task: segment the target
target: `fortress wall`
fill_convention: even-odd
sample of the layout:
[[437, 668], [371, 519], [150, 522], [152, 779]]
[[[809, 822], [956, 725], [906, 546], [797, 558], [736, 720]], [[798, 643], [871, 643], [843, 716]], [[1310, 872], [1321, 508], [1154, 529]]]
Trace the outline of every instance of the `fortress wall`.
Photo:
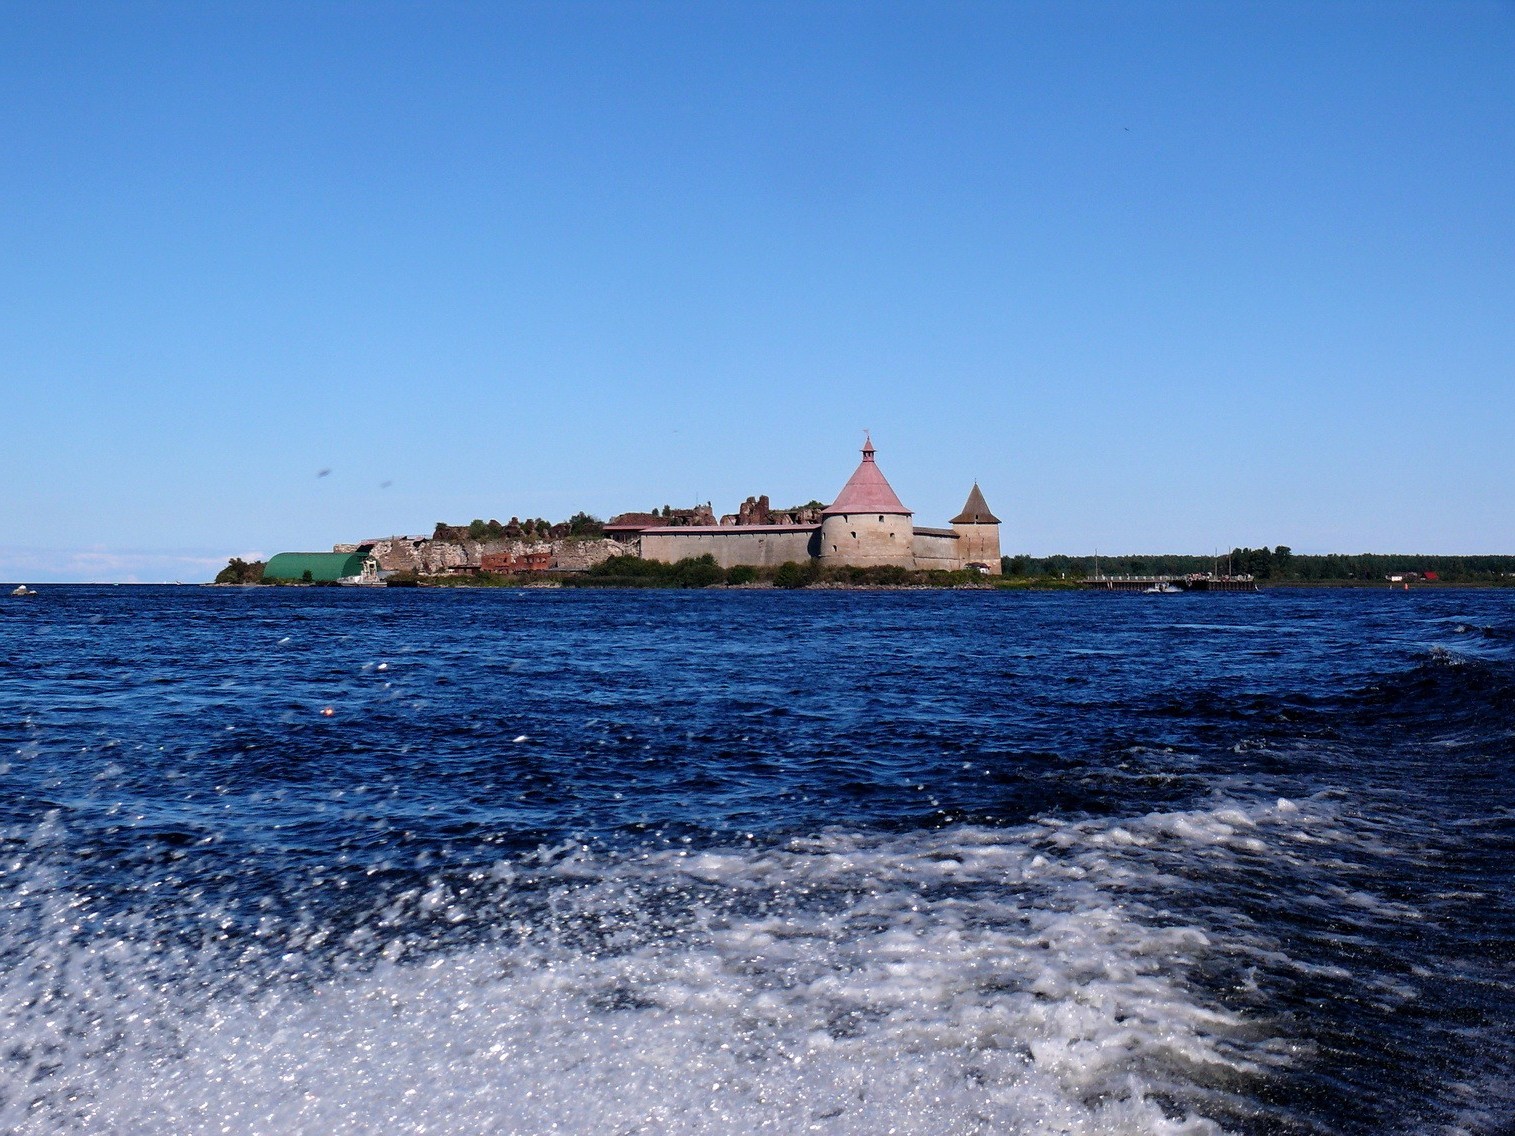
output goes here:
[[402, 571], [435, 574], [454, 567], [476, 566], [479, 561], [478, 545], [472, 542], [461, 544], [434, 541], [428, 538], [412, 538], [398, 536], [372, 542], [371, 554], [378, 562], [381, 569], [387, 572]]
[[834, 514], [826, 517], [821, 527], [819, 555], [825, 564], [865, 567], [892, 565], [910, 568], [914, 565], [912, 526], [908, 514]]
[[427, 575], [443, 573], [454, 568], [479, 568], [483, 554], [503, 554], [519, 560], [528, 552], [551, 554], [551, 568], [567, 571], [583, 571], [613, 556], [628, 553], [626, 548], [609, 539], [566, 539], [547, 541], [512, 540], [493, 540], [482, 542], [464, 540], [456, 542], [398, 536], [371, 542], [371, 554], [385, 572], [406, 571]]
[[960, 549], [960, 539], [956, 533], [916, 530], [912, 533], [912, 548], [915, 568], [922, 570], [956, 570], [961, 568], [964, 562]]
[[644, 531], [639, 538], [642, 558], [668, 563], [709, 554], [723, 568], [745, 565], [775, 567], [789, 561], [805, 564], [813, 555], [811, 548], [817, 529], [809, 526], [779, 530], [753, 526], [731, 526], [723, 531], [712, 531], [708, 528], [672, 528]]
[[[566, 571], [584, 571], [616, 556], [630, 555], [632, 550], [610, 538], [592, 539], [570, 539], [551, 540], [546, 547], [552, 551], [551, 567], [555, 570]], [[522, 544], [521, 549], [540, 546], [529, 546]], [[520, 555], [511, 548], [512, 555]]]
[[990, 575], [1002, 575], [998, 524], [959, 523], [953, 526], [961, 538], [961, 557], [964, 564], [977, 562], [987, 565]]

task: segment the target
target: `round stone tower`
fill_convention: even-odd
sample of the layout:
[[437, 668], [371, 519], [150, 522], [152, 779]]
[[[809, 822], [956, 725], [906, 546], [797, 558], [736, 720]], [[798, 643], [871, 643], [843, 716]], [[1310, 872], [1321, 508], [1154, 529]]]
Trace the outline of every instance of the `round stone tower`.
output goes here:
[[835, 500], [822, 514], [819, 558], [823, 564], [867, 567], [891, 565], [909, 569], [914, 566], [912, 513], [900, 501], [875, 463], [871, 438], [865, 441], [861, 463]]
[[992, 575], [1002, 574], [999, 534], [1000, 521], [990, 511], [976, 481], [961, 513], [952, 519], [952, 527], [959, 537], [960, 557], [964, 566], [981, 565]]

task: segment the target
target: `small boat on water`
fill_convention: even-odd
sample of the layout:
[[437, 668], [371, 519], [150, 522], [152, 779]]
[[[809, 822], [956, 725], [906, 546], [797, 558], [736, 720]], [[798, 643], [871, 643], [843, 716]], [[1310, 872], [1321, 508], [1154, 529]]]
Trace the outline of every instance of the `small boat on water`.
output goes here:
[[39, 594], [36, 590], [28, 588], [26, 584], [20, 584], [9, 593], [13, 597], [17, 597], [34, 596]]
[[1144, 589], [1143, 594], [1181, 594], [1185, 589], [1177, 586], [1169, 582], [1161, 582]]

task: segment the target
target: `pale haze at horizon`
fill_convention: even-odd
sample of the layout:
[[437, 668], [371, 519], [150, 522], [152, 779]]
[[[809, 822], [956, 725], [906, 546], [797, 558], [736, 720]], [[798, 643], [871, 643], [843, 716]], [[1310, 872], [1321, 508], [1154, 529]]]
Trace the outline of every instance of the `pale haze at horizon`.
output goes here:
[[921, 525], [945, 524], [978, 479], [1012, 553], [1185, 552], [1285, 543], [1297, 551], [1515, 553], [1515, 192], [1515, 5], [1497, 3], [1289, 5], [133, 5], [30, 3], [0, 10], [0, 363], [4, 373], [0, 579], [205, 580], [231, 555], [256, 556], [469, 521], [713, 503], [718, 514], [761, 492], [783, 506], [837, 493], [870, 427], [881, 466]]

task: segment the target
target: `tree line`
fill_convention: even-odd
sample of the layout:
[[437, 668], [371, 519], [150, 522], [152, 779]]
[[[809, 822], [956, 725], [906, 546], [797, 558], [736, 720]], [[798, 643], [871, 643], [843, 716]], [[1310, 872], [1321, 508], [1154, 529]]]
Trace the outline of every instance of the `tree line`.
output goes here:
[[1171, 555], [1072, 556], [1060, 555], [1041, 557], [1022, 555], [1002, 557], [1002, 569], [1007, 576], [1020, 577], [1080, 578], [1096, 575], [1177, 576], [1206, 573], [1250, 575], [1259, 580], [1278, 582], [1380, 581], [1389, 576], [1415, 573], [1448, 582], [1515, 583], [1515, 555], [1479, 555], [1457, 556], [1406, 554], [1295, 554], [1288, 545], [1271, 548], [1238, 547], [1217, 556]]

